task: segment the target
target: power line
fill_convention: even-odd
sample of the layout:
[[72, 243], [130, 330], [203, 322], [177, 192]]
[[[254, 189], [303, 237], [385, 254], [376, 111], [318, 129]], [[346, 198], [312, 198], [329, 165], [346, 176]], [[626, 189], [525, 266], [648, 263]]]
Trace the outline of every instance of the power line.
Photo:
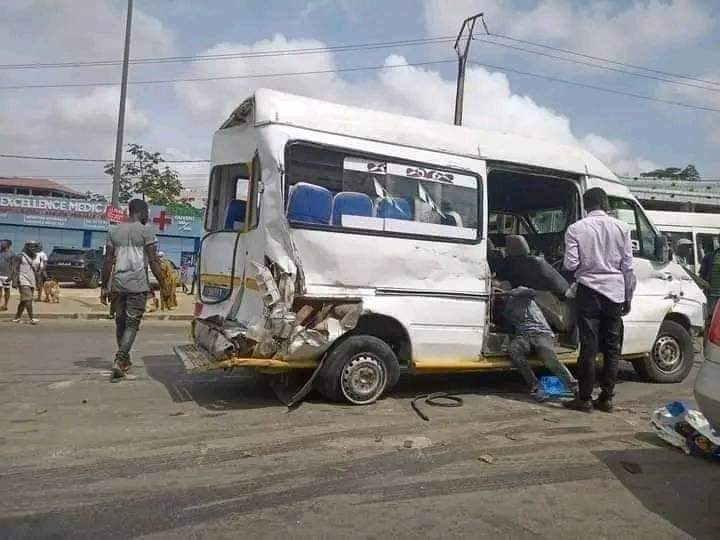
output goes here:
[[681, 81], [658, 76], [640, 73], [620, 68], [617, 68], [586, 61], [579, 60], [525, 48], [479, 38], [473, 38], [477, 41], [487, 44], [506, 48], [571, 63], [631, 76], [653, 80], [700, 89], [713, 92], [720, 92], [720, 87], [716, 88], [712, 88], [704, 85]]
[[[0, 158], [31, 160], [56, 161], [85, 162], [96, 163], [111, 163], [113, 159], [103, 159], [87, 158], [69, 157], [47, 156], [26, 155], [14, 154], [0, 154]], [[209, 163], [209, 160], [164, 160], [159, 163]]]
[[[434, 37], [400, 40], [339, 45], [334, 46], [265, 50], [240, 53], [231, 53], [204, 55], [197, 55], [139, 58], [132, 59], [128, 62], [133, 65], [142, 64], [152, 64], [234, 59], [259, 58], [313, 54], [317, 54], [329, 52], [342, 52], [379, 49], [401, 46], [417, 46], [453, 42], [454, 36], [438, 36]], [[81, 61], [46, 63], [9, 64], [0, 64], [0, 70], [48, 69], [55, 68], [97, 67], [116, 66], [122, 63], [117, 60], [100, 60], [96, 61]]]
[[[436, 60], [431, 61], [397, 64], [389, 64], [369, 66], [362, 66], [321, 70], [293, 72], [237, 75], [225, 76], [203, 77], [171, 79], [127, 81], [129, 85], [167, 84], [185, 82], [199, 82], [225, 80], [256, 79], [310, 75], [390, 69], [450, 63], [454, 64], [455, 60]], [[118, 86], [118, 82], [99, 82], [95, 83], [64, 83], [52, 84], [8, 85], [0, 86], [0, 90], [32, 89], [43, 88], [95, 87], [102, 86]]]
[[713, 81], [682, 74], [657, 69], [639, 65], [622, 62], [620, 61], [592, 55], [558, 47], [552, 46], [537, 42], [515, 38], [507, 35], [489, 32], [488, 35], [505, 39], [519, 43], [525, 44], [576, 56], [631, 68], [676, 78], [689, 80], [705, 84], [716, 86], [720, 86], [720, 81]]
[[515, 69], [506, 67], [473, 61], [472, 64], [504, 72], [537, 78], [541, 79], [595, 90], [650, 101], [691, 109], [711, 112], [720, 113], [720, 109], [690, 104], [682, 102], [657, 98], [651, 96], [604, 87], [535, 73]]

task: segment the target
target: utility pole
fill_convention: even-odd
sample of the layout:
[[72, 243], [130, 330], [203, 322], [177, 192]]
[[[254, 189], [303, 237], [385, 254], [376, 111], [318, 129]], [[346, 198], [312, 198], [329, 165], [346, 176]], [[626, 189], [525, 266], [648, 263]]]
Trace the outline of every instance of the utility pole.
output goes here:
[[119, 191], [121, 174], [125, 112], [127, 88], [128, 69], [130, 46], [133, 0], [128, 0], [127, 18], [126, 23], [121, 85], [116, 144], [114, 165], [113, 172], [113, 180], [111, 201], [111, 205], [115, 208], [119, 208]]
[[[456, 95], [454, 118], [454, 125], [462, 125], [464, 90], [464, 85], [466, 66], [468, 56], [471, 42], [473, 38], [474, 27], [477, 20], [481, 19], [486, 32], [489, 33], [483, 17], [483, 13], [479, 13], [464, 20], [462, 24], [454, 45], [458, 58], [458, 71]], [[460, 40], [467, 29], [467, 40], [461, 45]]]

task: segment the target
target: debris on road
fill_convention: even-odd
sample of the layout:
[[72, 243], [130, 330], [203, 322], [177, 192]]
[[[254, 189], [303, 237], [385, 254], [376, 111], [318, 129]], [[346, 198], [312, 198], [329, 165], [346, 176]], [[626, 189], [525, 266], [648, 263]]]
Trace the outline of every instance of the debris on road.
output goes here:
[[632, 474], [641, 474], [643, 471], [641, 465], [637, 463], [633, 462], [622, 461], [621, 464], [626, 471]]
[[242, 458], [248, 458], [255, 457], [255, 455], [253, 452], [249, 451], [242, 451], [240, 455], [241, 455]]
[[45, 408], [39, 408], [35, 410], [35, 414], [37, 415], [41, 415], [47, 413], [49, 409]]
[[493, 464], [495, 460], [494, 456], [488, 455], [482, 455], [478, 457], [478, 460], [484, 463], [489, 464]]
[[547, 417], [543, 418], [543, 421], [550, 423], [559, 423], [560, 420], [556, 418], [550, 417]]
[[720, 432], [714, 430], [705, 417], [699, 410], [690, 408], [687, 404], [681, 401], [673, 401], [655, 411], [652, 416], [651, 423], [657, 435], [668, 443], [681, 449], [687, 454], [708, 457], [720, 458]]
[[184, 416], [186, 413], [182, 411], [175, 411], [177, 412], [169, 413], [169, 416], [173, 417]]
[[375, 442], [378, 443], [382, 442], [383, 440], [383, 436], [381, 435], [376, 437], [375, 438]]
[[413, 441], [411, 440], [405, 440], [403, 444], [403, 448], [409, 449], [413, 447]]

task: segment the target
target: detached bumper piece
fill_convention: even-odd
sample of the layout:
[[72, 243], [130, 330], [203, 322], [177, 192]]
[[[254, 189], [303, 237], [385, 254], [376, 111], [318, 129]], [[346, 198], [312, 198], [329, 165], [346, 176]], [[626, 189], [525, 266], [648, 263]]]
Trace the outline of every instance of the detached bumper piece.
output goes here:
[[188, 372], [201, 372], [219, 368], [219, 362], [216, 362], [208, 352], [195, 344], [187, 344], [174, 347], [175, 354], [183, 363]]
[[214, 359], [211, 354], [201, 347], [194, 344], [186, 344], [173, 347], [175, 354], [183, 363], [188, 373], [196, 373], [219, 369], [227, 369], [245, 367], [281, 371], [296, 369], [316, 369], [319, 361], [313, 359], [288, 361], [283, 359], [261, 358], [247, 358], [236, 356], [231, 356], [221, 360]]

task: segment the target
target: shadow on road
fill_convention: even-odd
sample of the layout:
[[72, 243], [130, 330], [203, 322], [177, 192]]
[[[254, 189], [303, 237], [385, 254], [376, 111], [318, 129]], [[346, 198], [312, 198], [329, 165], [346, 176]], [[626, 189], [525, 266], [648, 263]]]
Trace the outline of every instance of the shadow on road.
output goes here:
[[684, 455], [681, 451], [665, 447], [636, 450], [610, 451], [593, 452], [595, 456], [604, 463], [630, 493], [648, 510], [695, 538], [720, 538], [720, 468], [716, 464], [703, 459]]
[[173, 401], [177, 403], [193, 401], [205, 408], [212, 410], [251, 409], [274, 406], [281, 405], [261, 377], [249, 371], [235, 371], [229, 374], [217, 372], [193, 374], [187, 373], [181, 361], [172, 355], [143, 356], [145, 369], [149, 377], [163, 384]]

